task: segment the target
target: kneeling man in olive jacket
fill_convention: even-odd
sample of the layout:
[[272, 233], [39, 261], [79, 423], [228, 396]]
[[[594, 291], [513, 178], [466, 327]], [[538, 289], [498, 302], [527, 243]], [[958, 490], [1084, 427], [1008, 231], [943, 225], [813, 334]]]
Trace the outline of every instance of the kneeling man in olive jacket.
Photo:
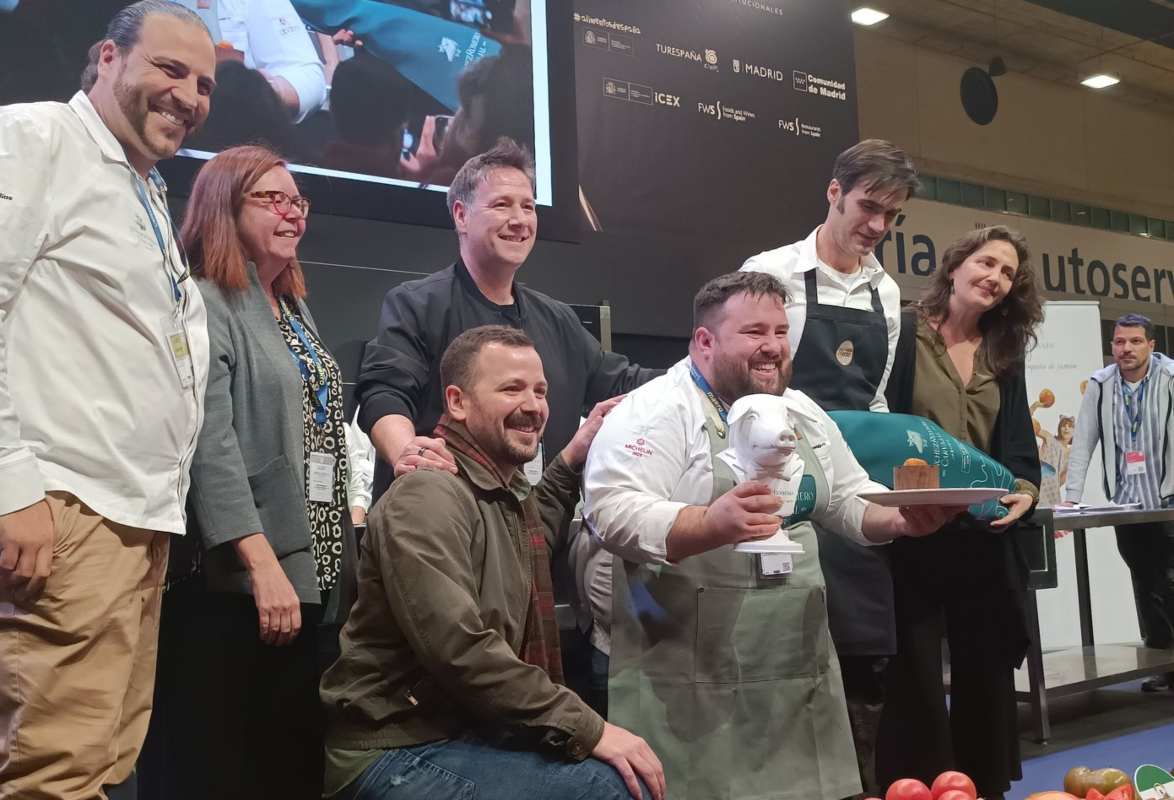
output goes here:
[[593, 437], [618, 398], [600, 403], [533, 488], [521, 468], [535, 456], [548, 415], [547, 386], [540, 358], [524, 331], [502, 326], [484, 326], [462, 333], [447, 347], [440, 366], [447, 410], [436, 430], [455, 457], [459, 472], [418, 470], [399, 478], [372, 511], [361, 554], [358, 598], [341, 636], [341, 657], [324, 675], [321, 692], [327, 718], [326, 796], [346, 800], [545, 798], [665, 798], [661, 762], [642, 739], [603, 720], [562, 683], [548, 558], [578, 499], [581, 470]]

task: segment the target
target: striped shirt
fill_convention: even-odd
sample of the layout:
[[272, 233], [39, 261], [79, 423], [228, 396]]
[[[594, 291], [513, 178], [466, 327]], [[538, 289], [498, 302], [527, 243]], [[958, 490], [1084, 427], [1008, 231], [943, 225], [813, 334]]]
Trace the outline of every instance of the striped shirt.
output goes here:
[[[1159, 392], [1152, 390], [1150, 378], [1158, 368], [1157, 359], [1151, 356], [1150, 366], [1144, 379], [1134, 387], [1129, 386], [1118, 371], [1117, 379], [1111, 384], [1114, 388], [1114, 437], [1116, 445], [1117, 485], [1113, 500], [1118, 503], [1140, 503], [1143, 509], [1150, 510], [1163, 508], [1160, 490], [1162, 433], [1159, 416]], [[1145, 474], [1127, 475], [1126, 453], [1130, 451], [1139, 451], [1145, 455]]]

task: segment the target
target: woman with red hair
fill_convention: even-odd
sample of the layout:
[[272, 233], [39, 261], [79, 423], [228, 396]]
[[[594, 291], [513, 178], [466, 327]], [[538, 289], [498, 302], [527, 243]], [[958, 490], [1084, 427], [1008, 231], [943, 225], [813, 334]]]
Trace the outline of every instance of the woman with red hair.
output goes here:
[[318, 703], [319, 633], [344, 616], [354, 590], [354, 537], [347, 509], [343, 387], [339, 367], [322, 342], [305, 301], [305, 282], [296, 254], [310, 211], [283, 159], [265, 147], [245, 146], [228, 149], [205, 164], [195, 181], [180, 234], [208, 308], [211, 367], [205, 401], [205, 419], [192, 465], [187, 537], [173, 552], [171, 581], [163, 603], [155, 715], [140, 783], [145, 795], [172, 798], [319, 798], [321, 790], [323, 748]]

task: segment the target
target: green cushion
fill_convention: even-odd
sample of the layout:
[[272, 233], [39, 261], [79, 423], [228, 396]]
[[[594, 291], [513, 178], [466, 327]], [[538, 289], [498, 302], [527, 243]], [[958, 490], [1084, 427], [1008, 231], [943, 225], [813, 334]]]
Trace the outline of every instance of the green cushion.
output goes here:
[[[830, 415], [839, 427], [854, 455], [873, 481], [893, 488], [893, 467], [902, 465], [907, 458], [919, 458], [939, 468], [941, 488], [1000, 488], [1010, 490], [1015, 486], [1015, 477], [1000, 463], [976, 448], [959, 440], [928, 419], [913, 415], [856, 411], [831, 411]], [[980, 519], [995, 519], [1006, 515], [1007, 509], [995, 499], [969, 507], [970, 515]]]

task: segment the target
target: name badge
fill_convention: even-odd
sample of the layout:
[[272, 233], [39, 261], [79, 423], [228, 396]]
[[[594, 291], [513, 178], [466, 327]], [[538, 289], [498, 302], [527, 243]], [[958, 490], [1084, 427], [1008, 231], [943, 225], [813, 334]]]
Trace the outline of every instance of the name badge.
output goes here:
[[774, 553], [772, 554], [758, 554], [759, 572], [762, 577], [777, 577], [787, 575], [791, 573], [793, 569], [793, 560], [791, 554], [783, 553]]
[[542, 444], [540, 441], [537, 451], [536, 456], [524, 465], [524, 474], [531, 486], [536, 485], [541, 481], [544, 469], [544, 453]]
[[181, 328], [177, 329], [170, 327], [171, 320], [168, 320], [169, 325], [166, 336], [169, 351], [182, 387], [191, 388], [195, 382], [193, 361], [189, 347], [186, 332]]
[[1144, 452], [1140, 451], [1127, 451], [1125, 455], [1126, 471], [1126, 476], [1134, 476], [1145, 475], [1147, 471]]
[[310, 502], [327, 503], [331, 502], [333, 497], [335, 459], [332, 455], [320, 452], [312, 452], [309, 457], [308, 498]]

